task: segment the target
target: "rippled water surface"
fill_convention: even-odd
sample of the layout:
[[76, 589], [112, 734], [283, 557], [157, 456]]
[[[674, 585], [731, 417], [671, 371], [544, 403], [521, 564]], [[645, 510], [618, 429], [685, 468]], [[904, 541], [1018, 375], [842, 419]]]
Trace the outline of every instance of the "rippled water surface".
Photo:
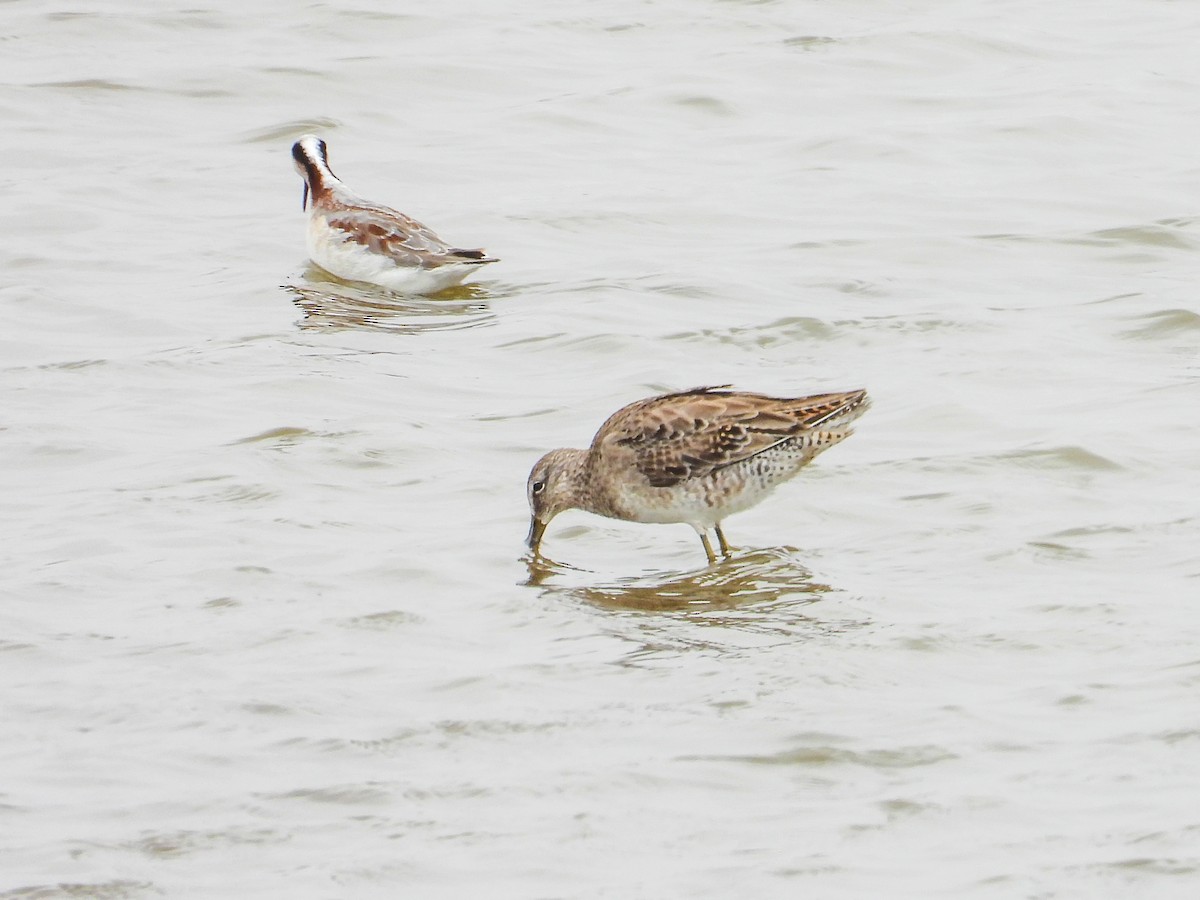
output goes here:
[[[0, 311], [0, 624], [0, 898], [1182, 897], [1200, 893], [1200, 439], [1200, 264], [1200, 16], [1189, 2], [1110, 0], [1096, 4], [634, 0], [594, 3], [324, 4], [15, 0], [0, 5]], [[657, 390], [724, 383], [783, 395], [867, 386], [876, 401], [855, 434], [763, 505], [726, 523], [735, 556], [711, 568], [686, 526], [640, 526], [569, 513], [550, 526], [541, 565], [524, 559], [526, 472], [546, 448], [585, 444], [608, 412]], [[445, 298], [396, 298], [331, 282], [307, 265], [291, 140], [309, 130], [327, 137], [335, 170], [361, 194], [405, 209], [460, 245], [485, 247], [503, 261]]]

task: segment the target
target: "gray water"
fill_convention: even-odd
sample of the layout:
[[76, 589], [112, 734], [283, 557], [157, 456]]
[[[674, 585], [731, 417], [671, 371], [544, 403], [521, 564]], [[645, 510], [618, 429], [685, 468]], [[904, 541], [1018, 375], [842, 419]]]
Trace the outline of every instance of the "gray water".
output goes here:
[[[1200, 531], [1198, 527], [1200, 10], [1189, 2], [715, 2], [324, 4], [11, 1], [0, 5], [0, 564], [0, 898], [1195, 897], [1200, 893]], [[567, 513], [550, 526], [539, 567], [524, 559], [526, 472], [546, 448], [583, 445], [613, 409], [659, 390], [726, 383], [776, 394], [869, 387], [876, 403], [850, 438], [759, 507], [725, 523], [736, 556], [710, 569], [686, 526], [641, 526]], [[324, 281], [304, 260], [301, 191], [288, 148], [306, 130], [327, 138], [335, 171], [354, 189], [502, 258], [470, 287], [433, 301], [393, 299]]]

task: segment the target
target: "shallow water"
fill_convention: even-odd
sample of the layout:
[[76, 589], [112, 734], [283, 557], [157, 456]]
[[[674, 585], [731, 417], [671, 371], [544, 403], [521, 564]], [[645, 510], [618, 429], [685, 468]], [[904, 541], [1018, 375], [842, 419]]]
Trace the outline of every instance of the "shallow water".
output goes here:
[[[0, 107], [6, 120], [0, 215], [0, 556], [4, 569], [0, 897], [784, 897], [1194, 897], [1200, 885], [1198, 537], [1199, 265], [1200, 24], [1189, 4], [1113, 0], [1082, 9], [1005, 3], [634, 2], [518, 5], [471, 3], [399, 14], [393, 5], [26, 3], [0, 6]], [[687, 527], [648, 527], [567, 513], [549, 528], [544, 565], [524, 560], [525, 474], [544, 449], [585, 443], [608, 412], [658, 390], [727, 382], [772, 394], [869, 387], [875, 402], [853, 436], [760, 507], [726, 523], [736, 555], [711, 568]], [[319, 129], [346, 183], [504, 261], [446, 299], [395, 299], [329, 282], [307, 266], [292, 139]]]

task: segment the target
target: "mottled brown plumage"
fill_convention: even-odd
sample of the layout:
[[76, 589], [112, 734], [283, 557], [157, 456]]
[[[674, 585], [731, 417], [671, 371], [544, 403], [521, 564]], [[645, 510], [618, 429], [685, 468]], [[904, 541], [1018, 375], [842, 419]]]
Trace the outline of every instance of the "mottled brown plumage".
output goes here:
[[849, 424], [867, 409], [866, 391], [837, 392], [797, 398], [775, 398], [760, 394], [706, 387], [644, 399], [622, 408], [601, 426], [588, 450], [561, 449], [546, 454], [532, 469], [527, 488], [532, 515], [529, 543], [535, 553], [546, 526], [556, 514], [572, 507], [629, 521], [691, 524], [700, 536], [710, 560], [715, 558], [705, 532], [714, 528], [723, 553], [729, 550], [719, 524], [726, 516], [755, 505], [777, 485], [793, 477], [812, 458], [850, 435]]

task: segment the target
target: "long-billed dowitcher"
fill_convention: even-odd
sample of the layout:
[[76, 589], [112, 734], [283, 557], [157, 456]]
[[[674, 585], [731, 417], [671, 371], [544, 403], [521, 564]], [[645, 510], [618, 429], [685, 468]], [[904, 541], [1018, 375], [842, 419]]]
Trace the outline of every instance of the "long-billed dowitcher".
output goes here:
[[646, 523], [688, 523], [698, 532], [710, 563], [717, 559], [706, 533], [713, 528], [723, 555], [731, 553], [720, 524], [726, 517], [754, 506], [821, 452], [844, 440], [853, 432], [847, 427], [867, 409], [869, 402], [865, 390], [820, 394], [797, 398], [776, 398], [754, 393], [729, 391], [726, 386], [698, 388], [637, 401], [616, 412], [600, 427], [589, 449], [557, 449], [546, 454], [533, 466], [526, 488], [532, 516], [527, 542], [536, 556], [547, 525], [556, 515], [573, 507], [607, 517]]
[[303, 208], [308, 209], [311, 194], [311, 210], [307, 232], [307, 247], [312, 262], [339, 278], [375, 284], [396, 291], [410, 293], [434, 293], [459, 283], [478, 266], [498, 261], [479, 249], [455, 249], [419, 222], [395, 210], [357, 197], [330, 171], [325, 141], [313, 135], [305, 135], [293, 145], [292, 153], [296, 169], [304, 180]]

